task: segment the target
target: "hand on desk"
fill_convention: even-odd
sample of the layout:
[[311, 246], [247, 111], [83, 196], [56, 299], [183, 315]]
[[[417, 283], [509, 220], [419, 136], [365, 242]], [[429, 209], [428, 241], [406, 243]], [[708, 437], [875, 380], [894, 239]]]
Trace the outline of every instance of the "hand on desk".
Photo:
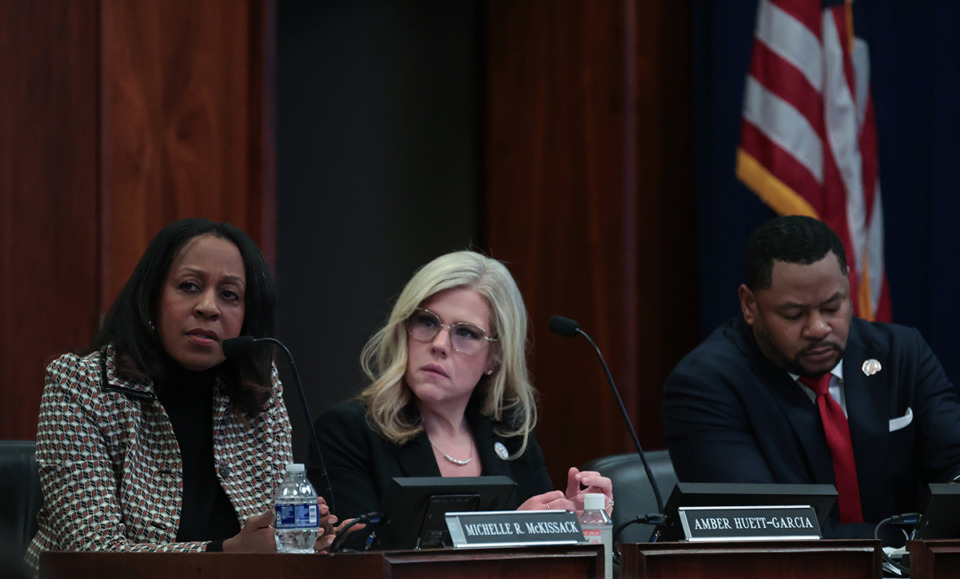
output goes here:
[[327, 548], [331, 545], [336, 536], [338, 518], [331, 512], [323, 497], [318, 498], [320, 526], [320, 533], [317, 540], [314, 545], [314, 551], [319, 552], [325, 552]]
[[584, 493], [603, 493], [607, 498], [607, 513], [611, 515], [613, 506], [612, 481], [608, 478], [595, 471], [580, 471], [575, 467], [571, 467], [568, 472], [567, 488], [565, 492], [557, 490], [531, 497], [520, 506], [517, 510], [566, 510], [579, 513], [584, 509]]
[[[252, 517], [246, 521], [239, 534], [224, 541], [223, 546], [223, 552], [244, 553], [277, 553], [275, 535], [275, 513], [272, 508], [262, 514]], [[324, 552], [335, 539], [337, 531], [350, 521], [337, 525], [338, 518], [330, 512], [329, 507], [323, 498], [319, 496], [318, 501], [319, 527], [319, 535], [313, 549], [318, 552]], [[355, 525], [356, 529], [364, 528], [364, 525]]]
[[224, 552], [237, 553], [276, 553], [275, 530], [274, 526], [275, 516], [274, 510], [272, 508], [262, 514], [251, 517], [246, 521], [238, 534], [224, 541], [222, 547]]
[[517, 510], [558, 510], [575, 511], [575, 505], [572, 501], [565, 497], [564, 493], [558, 490], [531, 497], [519, 506]]

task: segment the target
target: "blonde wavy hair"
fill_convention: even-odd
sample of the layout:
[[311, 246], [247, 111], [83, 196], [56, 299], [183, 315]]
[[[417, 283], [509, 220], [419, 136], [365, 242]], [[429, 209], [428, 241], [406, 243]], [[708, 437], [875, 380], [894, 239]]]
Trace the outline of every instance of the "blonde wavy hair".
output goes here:
[[424, 301], [442, 291], [455, 288], [468, 288], [476, 291], [486, 299], [493, 313], [492, 328], [485, 328], [497, 341], [488, 343], [495, 371], [491, 376], [484, 375], [478, 384], [481, 414], [494, 422], [496, 434], [505, 437], [522, 436], [522, 444], [512, 458], [522, 455], [537, 419], [536, 393], [531, 383], [526, 361], [527, 331], [527, 311], [516, 283], [506, 267], [500, 262], [473, 251], [459, 251], [440, 256], [418, 270], [400, 294], [385, 325], [366, 344], [361, 355], [361, 364], [371, 383], [359, 396], [367, 405], [367, 420], [387, 439], [399, 445], [405, 444], [424, 428], [418, 416], [407, 412], [415, 397], [404, 381], [408, 355], [405, 322]]

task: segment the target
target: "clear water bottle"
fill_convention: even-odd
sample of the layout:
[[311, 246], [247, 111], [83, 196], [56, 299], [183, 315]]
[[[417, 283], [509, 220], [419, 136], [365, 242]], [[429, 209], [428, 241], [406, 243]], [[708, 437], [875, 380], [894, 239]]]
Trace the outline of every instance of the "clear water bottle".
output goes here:
[[286, 468], [286, 476], [276, 492], [274, 505], [275, 511], [275, 534], [277, 551], [281, 553], [314, 553], [314, 545], [319, 535], [319, 516], [318, 495], [306, 476], [304, 465], [299, 463], [289, 463]]
[[605, 579], [611, 579], [613, 575], [613, 561], [612, 557], [613, 539], [613, 526], [612, 521], [605, 511], [606, 497], [603, 493], [585, 493], [584, 498], [584, 510], [578, 519], [585, 539], [589, 544], [603, 544], [604, 557]]

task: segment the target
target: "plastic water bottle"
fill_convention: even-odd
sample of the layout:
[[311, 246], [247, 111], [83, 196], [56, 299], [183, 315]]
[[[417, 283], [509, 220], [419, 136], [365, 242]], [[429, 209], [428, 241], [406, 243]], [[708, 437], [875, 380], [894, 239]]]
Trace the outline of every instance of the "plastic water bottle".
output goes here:
[[319, 535], [319, 516], [318, 495], [306, 476], [304, 465], [299, 463], [291, 463], [287, 465], [285, 478], [275, 493], [275, 536], [278, 553], [314, 553], [314, 545]]
[[603, 544], [605, 579], [612, 579], [613, 573], [613, 561], [612, 557], [613, 539], [613, 526], [612, 521], [605, 511], [606, 497], [603, 493], [585, 493], [584, 498], [584, 510], [578, 519], [586, 542], [593, 544]]

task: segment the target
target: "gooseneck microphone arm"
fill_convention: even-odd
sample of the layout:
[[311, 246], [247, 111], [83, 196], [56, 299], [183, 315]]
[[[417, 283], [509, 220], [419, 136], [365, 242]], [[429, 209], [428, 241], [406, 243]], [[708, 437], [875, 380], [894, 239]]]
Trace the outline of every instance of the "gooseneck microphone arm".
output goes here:
[[232, 358], [249, 352], [258, 344], [269, 342], [275, 344], [285, 352], [295, 383], [303, 413], [306, 419], [316, 450], [322, 477], [326, 487], [324, 495], [329, 498], [328, 504], [331, 514], [336, 512], [332, 486], [323, 459], [319, 441], [308, 407], [301, 381], [292, 355], [289, 349], [279, 340], [271, 337], [257, 338], [250, 336], [241, 336], [236, 338], [229, 339], [222, 341], [222, 349], [225, 357]]
[[576, 321], [560, 316], [555, 316], [551, 319], [550, 328], [552, 332], [568, 337], [583, 336], [591, 345], [596, 352], [635, 445], [653, 491], [659, 515], [663, 513], [664, 506], [658, 486], [650, 468], [639, 440], [611, 374], [599, 348], [589, 336], [580, 329], [580, 325]]

